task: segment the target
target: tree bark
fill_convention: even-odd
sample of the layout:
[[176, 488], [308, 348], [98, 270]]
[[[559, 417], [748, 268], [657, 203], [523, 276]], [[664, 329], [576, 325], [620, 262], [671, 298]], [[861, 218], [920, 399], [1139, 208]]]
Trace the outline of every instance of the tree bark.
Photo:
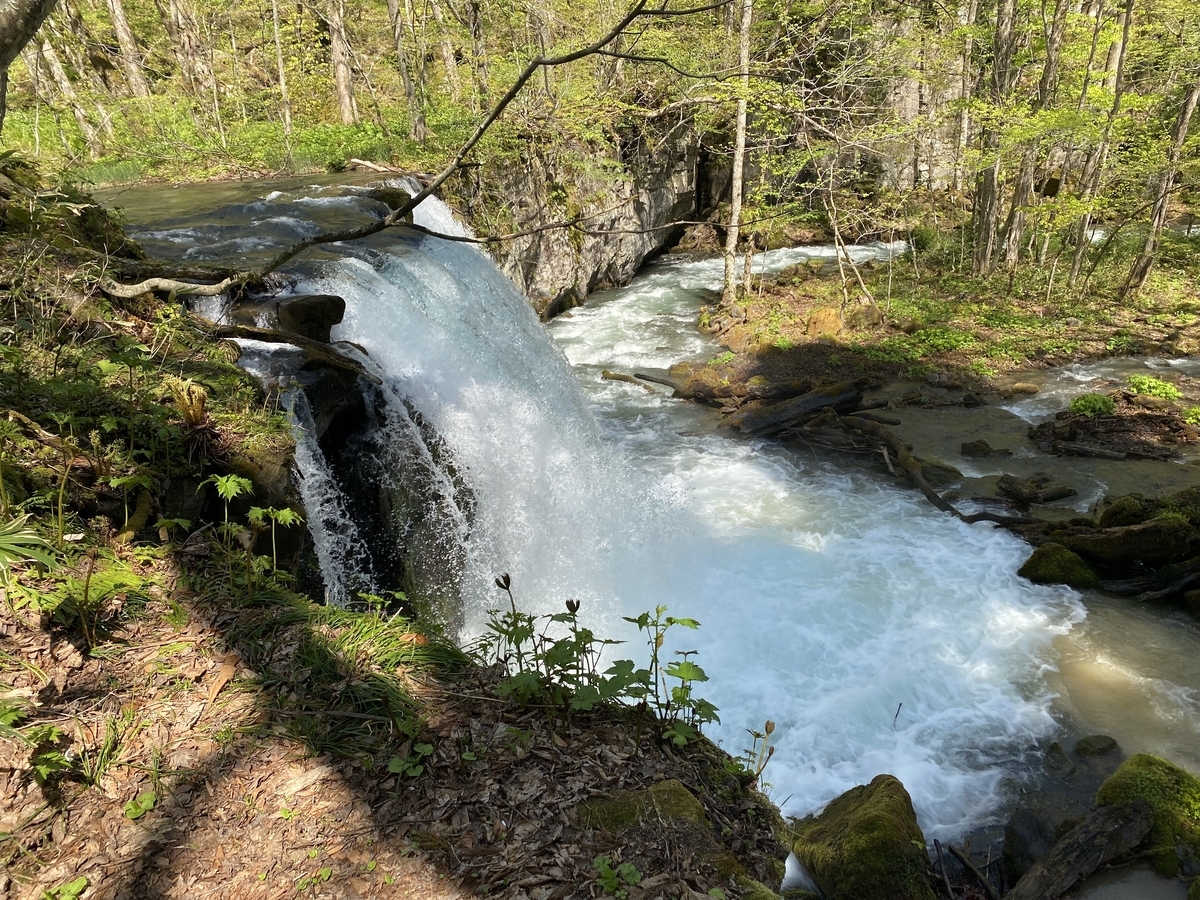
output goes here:
[[1120, 112], [1125, 86], [1123, 72], [1133, 19], [1134, 0], [1126, 0], [1123, 16], [1122, 37], [1110, 50], [1109, 59], [1113, 58], [1113, 48], [1116, 48], [1116, 59], [1112, 79], [1113, 100], [1099, 141], [1088, 154], [1081, 179], [1081, 196], [1086, 208], [1075, 227], [1075, 246], [1068, 285], [1074, 287], [1078, 279], [1090, 240], [1090, 232], [1092, 221], [1092, 208], [1101, 183], [1108, 156], [1113, 125]]
[[104, 151], [96, 130], [87, 118], [86, 112], [80, 104], [78, 98], [57, 54], [48, 40], [43, 40], [40, 51], [47, 68], [60, 94], [73, 113], [91, 157], [97, 157]]
[[737, 275], [735, 269], [735, 257], [739, 234], [742, 203], [749, 86], [749, 50], [753, 0], [742, 0], [739, 39], [739, 83], [740, 91], [737, 103], [735, 138], [732, 167], [730, 217], [726, 235], [724, 267], [724, 285], [721, 304], [729, 307], [735, 302], [737, 293]]
[[397, 66], [401, 79], [409, 115], [409, 137], [420, 143], [424, 142], [429, 134], [424, 115], [422, 100], [418, 95], [410, 69], [407, 52], [404, 45], [404, 35], [406, 24], [401, 14], [399, 0], [386, 0], [392, 28], [397, 56]]
[[1180, 158], [1200, 96], [1200, 72], [1192, 76], [1197, 79], [1189, 87], [1171, 133], [1171, 143], [1164, 169], [1155, 181], [1154, 190], [1155, 198], [1150, 219], [1150, 228], [1142, 247], [1118, 293], [1118, 302], [1123, 301], [1129, 294], [1136, 293], [1145, 283], [1153, 267], [1164, 227], [1168, 217], [1171, 188], [1179, 172]]
[[[995, 264], [999, 236], [998, 231], [1001, 197], [1001, 135], [996, 126], [985, 129], [982, 139], [982, 146], [985, 156], [996, 156], [979, 175], [974, 212], [974, 235], [973, 272], [978, 275], [990, 274]], [[993, 103], [1001, 108], [1010, 98], [1014, 76], [1012, 62], [1016, 47], [1016, 0], [996, 0], [996, 23], [994, 32], [991, 94]]]
[[32, 38], [54, 7], [56, 0], [0, 0], [0, 133], [2, 133], [4, 118], [6, 111], [6, 95], [8, 80], [8, 68]]
[[439, 49], [442, 60], [445, 76], [450, 89], [451, 99], [457, 103], [461, 97], [461, 82], [458, 76], [457, 67], [457, 62], [454, 50], [446, 33], [445, 15], [438, 0], [430, 0], [430, 8], [437, 23], [439, 32]]
[[187, 89], [193, 96], [202, 99], [209, 97], [213, 91], [214, 75], [206, 57], [203, 45], [193, 12], [186, 4], [186, 0], [169, 0], [165, 9], [160, 0], [154, 0], [163, 24], [172, 42], [173, 50]]
[[351, 55], [344, 23], [344, 9], [343, 0], [330, 0], [327, 6], [326, 20], [329, 28], [331, 44], [330, 49], [336, 97], [340, 119], [345, 124], [350, 125], [358, 123], [358, 114], [353, 91]]
[[120, 50], [120, 58], [128, 89], [133, 96], [141, 98], [149, 98], [151, 91], [143, 71], [141, 56], [121, 0], [106, 0], [112, 22]]
[[291, 110], [281, 38], [278, 5], [277, 0], [271, 0], [272, 8], [272, 21], [281, 103], [281, 116], [288, 164], [290, 168], [293, 162], [291, 146], [292, 123], [291, 118]]
[[[1011, 270], [1017, 266], [1024, 237], [1026, 215], [1025, 210], [1032, 201], [1037, 161], [1039, 154], [1036, 145], [1023, 150], [1021, 162], [1014, 184], [1009, 213], [1005, 225], [1002, 243], [1005, 265]], [[1046, 56], [1036, 98], [1032, 110], [1035, 115], [1050, 106], [1057, 90], [1058, 70], [1065, 33], [1070, 0], [1056, 0], [1049, 29], [1046, 33]]]

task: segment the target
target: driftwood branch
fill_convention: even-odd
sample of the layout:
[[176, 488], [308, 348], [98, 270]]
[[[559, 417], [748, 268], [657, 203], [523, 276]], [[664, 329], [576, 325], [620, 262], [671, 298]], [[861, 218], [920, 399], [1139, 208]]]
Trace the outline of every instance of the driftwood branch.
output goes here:
[[210, 332], [214, 337], [227, 338], [244, 338], [271, 343], [290, 344], [303, 350], [312, 358], [337, 368], [341, 368], [363, 377], [377, 385], [383, 383], [380, 378], [367, 370], [361, 363], [346, 355], [330, 344], [304, 337], [294, 333], [242, 325], [223, 325], [212, 328]]
[[983, 887], [990, 900], [1001, 900], [1000, 894], [985, 876], [974, 864], [969, 857], [960, 851], [952, 844], [948, 844], [947, 847], [952, 855], [954, 855], [965, 868], [970, 871]]

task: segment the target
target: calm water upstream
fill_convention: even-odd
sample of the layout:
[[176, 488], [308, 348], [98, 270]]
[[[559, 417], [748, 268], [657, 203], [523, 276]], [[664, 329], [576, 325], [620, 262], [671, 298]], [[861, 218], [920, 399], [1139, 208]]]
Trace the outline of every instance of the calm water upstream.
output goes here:
[[[546, 327], [487, 259], [469, 245], [398, 233], [325, 250], [290, 268], [296, 293], [328, 291], [347, 298], [348, 315], [333, 337], [364, 345], [392, 395], [407, 397], [447, 440], [479, 503], [467, 548], [467, 632], [476, 634], [496, 596], [492, 576], [510, 571], [518, 603], [537, 611], [559, 610], [565, 598], [582, 599], [584, 616], [598, 632], [630, 640], [617, 654], [645, 654], [637, 633], [621, 619], [660, 605], [703, 622], [700, 630], [673, 637], [667, 650], [694, 650], [711, 679], [700, 692], [720, 707], [721, 722], [710, 733], [735, 755], [750, 744], [746, 730], [775, 719], [778, 750], [767, 771], [773, 797], [788, 813], [804, 813], [883, 771], [899, 776], [912, 795], [927, 837], [957, 837], [998, 811], [1036, 764], [1037, 749], [1069, 728], [1112, 733], [1128, 751], [1150, 749], [1199, 770], [1200, 632], [1190, 621], [1061, 588], [1036, 587], [1014, 574], [1029, 550], [1020, 540], [987, 525], [967, 526], [933, 510], [919, 495], [886, 485], [867, 475], [763, 443], [737, 441], [715, 430], [715, 413], [633, 385], [601, 380], [600, 370], [660, 370], [681, 359], [708, 358], [720, 350], [694, 327], [698, 307], [711, 299], [721, 277], [718, 261], [658, 262], [626, 288], [604, 293]], [[254, 260], [298, 236], [382, 213], [354, 190], [293, 184], [126, 193], [117, 199], [152, 252], [196, 259]], [[417, 221], [446, 231], [456, 227], [441, 204], [425, 204]], [[830, 248], [770, 253], [758, 266], [781, 267]]]

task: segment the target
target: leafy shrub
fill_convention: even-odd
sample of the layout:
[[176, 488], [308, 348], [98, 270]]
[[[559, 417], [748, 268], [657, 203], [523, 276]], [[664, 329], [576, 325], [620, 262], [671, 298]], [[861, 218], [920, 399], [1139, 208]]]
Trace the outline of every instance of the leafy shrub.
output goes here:
[[1109, 415], [1113, 413], [1115, 408], [1114, 401], [1109, 397], [1101, 394], [1087, 393], [1073, 399], [1070, 404], [1069, 411], [1074, 414], [1092, 417], [1100, 415]]
[[1168, 382], [1150, 376], [1140, 375], [1130, 375], [1128, 381], [1129, 388], [1138, 394], [1151, 396], [1170, 401], [1174, 401], [1180, 399], [1182, 395], [1176, 387]]
[[1190, 425], [1196, 426], [1200, 426], [1200, 407], [1191, 407], [1184, 411], [1182, 415], [1185, 422]]

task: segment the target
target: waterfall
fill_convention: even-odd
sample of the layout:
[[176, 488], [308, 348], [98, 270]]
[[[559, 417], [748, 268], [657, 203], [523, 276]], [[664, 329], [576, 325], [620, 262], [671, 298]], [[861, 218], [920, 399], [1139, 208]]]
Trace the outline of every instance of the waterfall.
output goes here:
[[[462, 599], [460, 635], [478, 634], [489, 607], [500, 604], [492, 578], [508, 571], [517, 602], [531, 613], [559, 612], [566, 599], [582, 600], [581, 619], [599, 635], [626, 640], [620, 656], [644, 656], [641, 636], [622, 618], [661, 606], [704, 623], [663, 650], [696, 650], [711, 679], [700, 692], [721, 707], [722, 722], [710, 733], [736, 756], [748, 743], [745, 731], [774, 718], [778, 750], [766, 775], [788, 813], [804, 814], [886, 770], [905, 782], [928, 837], [956, 837], [986, 818], [1026, 778], [1036, 747], [1058, 733], [1044, 674], [1055, 665], [1053, 642], [1083, 616], [1074, 592], [1031, 585], [1014, 574], [1028, 548], [1009, 534], [943, 517], [914, 495], [769, 443], [733, 440], [718, 432], [715, 412], [598, 376], [605, 366], [627, 371], [715, 355], [721, 351], [694, 327], [697, 310], [719, 283], [720, 261], [666, 261], [624, 290], [597, 298], [552, 326], [553, 341], [526, 301], [475, 246], [399, 229], [350, 244], [319, 248], [288, 268], [295, 293], [333, 293], [347, 300], [347, 314], [332, 337], [364, 348], [363, 361], [383, 384], [371, 390], [367, 427], [326, 461], [297, 402], [298, 453], [308, 514], [333, 602], [343, 602], [381, 577], [380, 539], [403, 543], [403, 569]], [[372, 200], [352, 191], [303, 206], [306, 220], [276, 240], [284, 244], [311, 230], [313, 219], [339, 224], [381, 214]], [[444, 205], [428, 199], [416, 211], [416, 223], [444, 234], [466, 236]], [[252, 204], [251, 222], [292, 223], [281, 197]], [[832, 252], [815, 248], [764, 255], [758, 268], [768, 270]], [[257, 223], [244, 238], [223, 231], [224, 246], [269, 253]], [[336, 490], [348, 467], [361, 468], [359, 497]], [[369, 503], [375, 511], [354, 529], [347, 514]]]
[[288, 412], [296, 445], [295, 460], [298, 476], [297, 481], [325, 586], [327, 603], [343, 606], [356, 599], [358, 592], [373, 593], [377, 590], [372, 574], [369, 555], [357, 527], [347, 511], [342, 492], [317, 442], [315, 425], [307, 398], [302, 390], [290, 389], [281, 396], [282, 404]]

